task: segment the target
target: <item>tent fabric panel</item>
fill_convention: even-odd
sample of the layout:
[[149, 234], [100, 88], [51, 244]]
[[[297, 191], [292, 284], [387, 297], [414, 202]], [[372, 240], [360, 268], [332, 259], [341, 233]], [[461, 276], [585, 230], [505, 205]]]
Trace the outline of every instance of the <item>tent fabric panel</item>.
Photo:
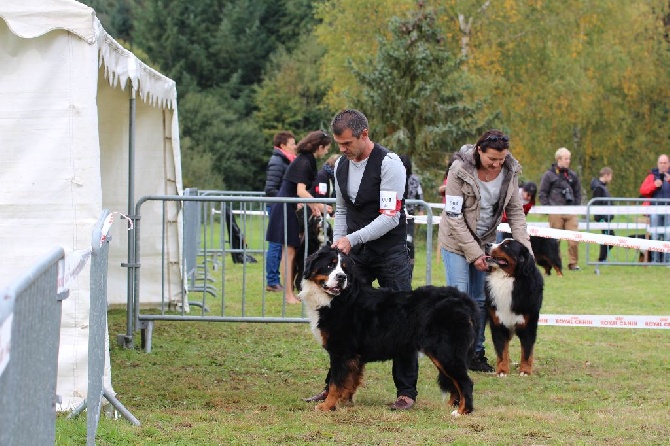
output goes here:
[[[67, 253], [88, 249], [91, 243], [91, 231], [97, 220], [101, 207], [100, 161], [96, 95], [98, 81], [97, 49], [69, 32], [58, 30], [30, 39], [24, 39], [15, 35], [4, 22], [0, 21], [0, 142], [3, 164], [0, 175], [0, 246], [7, 255], [0, 256], [0, 286], [37, 261], [40, 255], [56, 245], [62, 246]], [[75, 406], [86, 393], [87, 351], [89, 298], [89, 269], [85, 268], [70, 286], [68, 298], [62, 302], [61, 339], [59, 350], [58, 393], [63, 396], [63, 407]]]
[[66, 30], [78, 36], [86, 42], [91, 43], [95, 42], [95, 31], [93, 25], [93, 20], [95, 13], [93, 9], [81, 3], [71, 0], [3, 0], [0, 15], [7, 23], [9, 27], [15, 35], [25, 38], [35, 38], [57, 29]]
[[[134, 202], [146, 195], [177, 195], [174, 160], [174, 149], [170, 135], [173, 111], [154, 107], [141, 101], [136, 101], [136, 127], [142, 131], [136, 131], [134, 158], [135, 171], [134, 182]], [[129, 151], [128, 147], [129, 129], [129, 91], [123, 94], [102, 81], [98, 87], [98, 99], [106, 105], [99, 110], [101, 145], [101, 176], [103, 195], [103, 207], [123, 214], [134, 213], [134, 209], [128, 209], [128, 179]], [[141, 245], [142, 267], [141, 285], [143, 304], [160, 303], [163, 282], [161, 257], [163, 249], [162, 206], [154, 203], [148, 203], [142, 207], [142, 224]], [[113, 304], [125, 304], [127, 300], [127, 269], [119, 266], [127, 261], [128, 236], [125, 221], [112, 225], [108, 272], [108, 303]], [[178, 208], [175, 202], [166, 206], [167, 220], [173, 222], [166, 230], [166, 287], [180, 291], [181, 281], [176, 224]], [[118, 167], [126, 167], [125, 171]]]

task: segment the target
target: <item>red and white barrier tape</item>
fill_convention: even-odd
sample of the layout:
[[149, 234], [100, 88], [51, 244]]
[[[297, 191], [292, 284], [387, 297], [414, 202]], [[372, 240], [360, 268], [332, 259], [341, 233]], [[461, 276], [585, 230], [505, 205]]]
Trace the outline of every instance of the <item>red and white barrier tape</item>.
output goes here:
[[115, 218], [115, 215], [119, 215], [119, 216], [127, 221], [127, 230], [130, 231], [133, 227], [133, 223], [131, 219], [126, 215], [119, 212], [111, 212], [107, 217], [104, 222], [101, 230], [101, 234], [100, 247], [107, 238], [108, 233], [111, 226]]
[[[529, 235], [564, 240], [570, 240], [580, 242], [624, 247], [625, 248], [647, 250], [663, 252], [670, 252], [670, 241], [654, 240], [616, 236], [586, 232], [572, 231], [535, 226], [530, 224], [526, 227]], [[510, 232], [508, 223], [501, 223], [498, 228], [499, 231]]]
[[539, 325], [558, 326], [589, 327], [614, 328], [636, 328], [659, 329], [670, 329], [670, 316], [639, 316], [629, 315], [625, 316], [621, 315], [571, 315], [541, 314], [539, 320]]

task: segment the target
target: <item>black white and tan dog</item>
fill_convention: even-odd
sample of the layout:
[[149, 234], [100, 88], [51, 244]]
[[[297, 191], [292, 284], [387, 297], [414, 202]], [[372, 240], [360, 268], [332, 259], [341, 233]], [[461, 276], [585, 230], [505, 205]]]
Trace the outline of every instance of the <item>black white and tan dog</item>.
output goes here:
[[453, 287], [424, 286], [411, 291], [392, 291], [381, 288], [373, 288], [361, 281], [352, 258], [329, 246], [325, 246], [308, 258], [298, 299], [304, 302], [314, 336], [330, 356], [330, 378], [327, 399], [315, 407], [317, 411], [335, 410], [338, 403], [349, 403], [361, 383], [366, 363], [389, 360], [418, 351], [423, 352], [438, 368], [438, 384], [442, 391], [450, 394], [449, 405], [457, 408], [451, 414], [455, 416], [470, 413], [473, 409], [473, 383], [468, 374], [469, 360], [473, 353], [477, 330], [477, 307], [473, 300]]
[[521, 358], [519, 370], [521, 376], [531, 375], [533, 367], [533, 352], [537, 334], [539, 316], [542, 303], [544, 282], [542, 275], [535, 265], [533, 257], [526, 247], [514, 239], [505, 239], [501, 243], [486, 245], [486, 252], [491, 270], [487, 276], [485, 290], [491, 335], [497, 357], [496, 372], [497, 376], [507, 376], [510, 371], [509, 343], [515, 333], [521, 342]]
[[301, 234], [301, 242], [300, 246], [296, 251], [294, 269], [294, 279], [293, 277], [294, 288], [300, 290], [306, 257], [316, 252], [322, 246], [332, 243], [333, 235], [332, 227], [328, 219], [324, 219], [322, 215], [310, 215], [307, 219], [306, 231], [303, 210], [310, 209], [306, 207], [296, 212], [298, 217], [299, 227]]

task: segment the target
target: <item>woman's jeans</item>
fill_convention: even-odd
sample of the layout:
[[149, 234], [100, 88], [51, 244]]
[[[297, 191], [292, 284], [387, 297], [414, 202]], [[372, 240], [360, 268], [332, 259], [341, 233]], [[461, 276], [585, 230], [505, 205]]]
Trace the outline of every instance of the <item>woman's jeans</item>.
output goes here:
[[441, 248], [441, 255], [445, 270], [448, 284], [469, 295], [475, 302], [479, 309], [479, 332], [475, 350], [477, 355], [484, 354], [485, 327], [486, 319], [485, 296], [484, 286], [487, 273], [477, 270], [474, 264], [469, 264], [463, 255], [456, 254]]

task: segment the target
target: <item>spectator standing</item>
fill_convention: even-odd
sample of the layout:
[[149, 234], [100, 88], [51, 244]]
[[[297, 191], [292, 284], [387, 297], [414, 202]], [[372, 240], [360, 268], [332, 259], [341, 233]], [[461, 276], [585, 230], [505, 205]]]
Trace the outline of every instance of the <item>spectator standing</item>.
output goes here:
[[[555, 153], [556, 162], [542, 176], [539, 192], [540, 203], [545, 206], [577, 206], [581, 204], [581, 188], [580, 181], [576, 173], [569, 168], [571, 160], [571, 153], [566, 147], [561, 147]], [[548, 219], [550, 228], [574, 231], [579, 230], [579, 219], [577, 214], [549, 214]], [[569, 259], [568, 268], [573, 271], [579, 271], [578, 258], [578, 241], [568, 241], [568, 253]]]
[[317, 173], [313, 188], [311, 192], [315, 197], [322, 198], [333, 198], [335, 195], [335, 191], [334, 187], [335, 183], [334, 170], [335, 163], [340, 156], [339, 154], [333, 154], [325, 161], [321, 169]]
[[[368, 119], [359, 111], [350, 109], [339, 112], [333, 119], [331, 125], [334, 139], [342, 155], [335, 165], [336, 191], [336, 202], [333, 246], [351, 257], [364, 280], [371, 284], [376, 279], [381, 287], [386, 287], [396, 291], [411, 290], [411, 273], [406, 242], [406, 224], [404, 198], [406, 183], [404, 166], [397, 155], [369, 138]], [[405, 410], [413, 407], [417, 396], [418, 362], [418, 351], [407, 357], [394, 358], [392, 373], [397, 392], [397, 400], [390, 406], [392, 410]], [[328, 395], [329, 371], [326, 380], [326, 388], [320, 393], [305, 400], [307, 401], [324, 401]]]
[[[295, 137], [291, 132], [283, 131], [276, 134], [273, 139], [274, 148], [266, 168], [266, 179], [264, 191], [266, 196], [271, 197], [277, 196], [281, 185], [284, 174], [288, 166], [296, 158], [296, 148]], [[280, 273], [279, 269], [282, 255], [282, 243], [277, 243], [269, 242], [265, 259], [266, 267], [266, 290], [270, 292], [283, 292], [283, 288], [280, 282]], [[270, 204], [266, 209], [269, 215], [270, 209]]]
[[[266, 241], [283, 245], [281, 271], [284, 275], [285, 293], [285, 302], [291, 304], [296, 304], [300, 302], [294, 295], [293, 283], [295, 253], [301, 242], [298, 218], [296, 214], [297, 203], [272, 203], [266, 235]], [[330, 148], [331, 139], [324, 131], [315, 131], [310, 133], [297, 144], [298, 157], [290, 164], [286, 171], [277, 197], [304, 198], [313, 198], [309, 191], [315, 179], [317, 170], [316, 159], [324, 156]], [[308, 205], [313, 215], [322, 215], [325, 204], [316, 203], [309, 203]], [[286, 231], [284, 224], [286, 220]]]
[[[399, 157], [405, 167], [406, 175], [406, 185], [405, 200], [424, 200], [423, 193], [419, 177], [412, 173], [412, 163], [410, 157], [406, 155], [400, 155]], [[418, 205], [412, 204], [406, 204], [407, 230], [407, 245], [409, 254], [412, 277], [415, 261], [415, 246], [414, 242], [415, 232], [415, 225], [414, 216]]]
[[[523, 210], [525, 215], [527, 215], [532, 207], [535, 205], [535, 201], [537, 192], [537, 187], [536, 183], [528, 181], [520, 185], [519, 192], [520, 197], [522, 204]], [[501, 242], [505, 238], [507, 238], [511, 235], [508, 233], [498, 231], [496, 238], [497, 243]], [[507, 218], [506, 213], [503, 213], [503, 217], [500, 223], [507, 223]]]
[[[640, 195], [647, 198], [661, 199], [665, 199], [669, 201], [651, 203], [651, 205], [670, 205], [670, 171], [669, 173], [670, 161], [668, 155], [663, 154], [658, 157], [656, 168], [651, 169], [640, 187]], [[670, 226], [670, 214], [651, 214], [650, 219], [651, 237], [655, 240], [668, 240], [668, 233], [659, 231], [662, 227], [666, 232]], [[652, 252], [651, 261], [665, 263], [670, 262], [670, 253]]]
[[446, 193], [446, 204], [441, 216], [438, 239], [448, 284], [468, 294], [479, 306], [479, 329], [477, 343], [475, 347], [475, 357], [471, 359], [470, 370], [482, 372], [492, 372], [493, 368], [488, 364], [484, 348], [486, 315], [484, 286], [486, 275], [489, 270], [484, 248], [486, 244], [495, 241], [497, 228], [505, 211], [514, 238], [532, 251], [526, 225], [526, 220], [518, 190], [518, 177], [522, 168], [509, 152], [509, 137], [498, 130], [489, 130], [482, 135], [475, 145], [464, 145], [457, 154], [448, 174]]
[[[608, 184], [613, 180], [613, 170], [608, 167], [603, 167], [599, 173], [599, 178], [593, 178], [590, 184], [591, 189], [593, 193], [593, 198], [598, 198], [602, 199], [611, 197], [610, 193], [608, 189]], [[611, 245], [603, 245], [600, 245], [600, 247], [598, 262], [606, 262], [608, 254], [611, 249]], [[604, 214], [602, 215], [594, 215], [594, 221], [600, 223], [608, 223], [612, 221], [614, 217], [613, 215]], [[612, 200], [599, 200], [593, 203], [596, 206], [605, 206], [612, 205]], [[601, 229], [602, 234], [615, 236], [613, 229]]]

